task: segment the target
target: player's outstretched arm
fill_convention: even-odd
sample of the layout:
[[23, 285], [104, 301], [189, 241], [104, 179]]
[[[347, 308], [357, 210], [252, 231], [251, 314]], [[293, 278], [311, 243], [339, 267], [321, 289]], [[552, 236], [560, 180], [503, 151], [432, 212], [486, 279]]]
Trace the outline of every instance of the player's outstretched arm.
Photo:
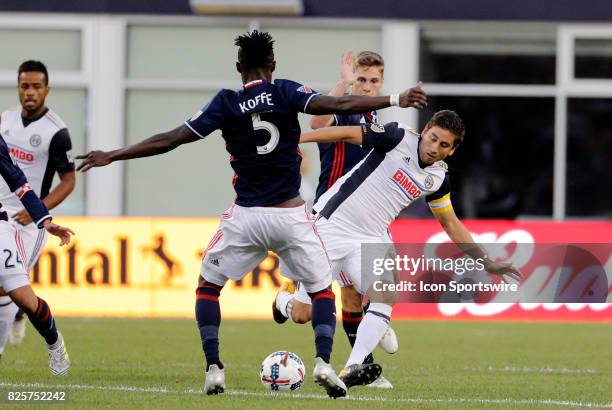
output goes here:
[[[354, 59], [352, 51], [347, 51], [342, 54], [341, 60], [340, 79], [328, 94], [329, 96], [340, 97], [346, 94], [348, 88], [352, 86], [356, 80], [356, 76], [353, 70], [353, 61]], [[312, 129], [317, 129], [333, 125], [334, 121], [333, 115], [319, 115], [311, 117], [310, 125]]]
[[328, 127], [315, 130], [310, 132], [302, 133], [300, 137], [300, 143], [317, 142], [323, 143], [328, 142], [343, 141], [358, 145], [363, 144], [363, 134], [360, 126], [338, 126], [336, 127]]
[[447, 212], [433, 213], [444, 230], [453, 242], [474, 259], [481, 259], [487, 272], [497, 275], [507, 275], [513, 279], [520, 281], [520, 272], [509, 263], [504, 263], [496, 262], [488, 258], [484, 251], [473, 239], [470, 233], [465, 226], [456, 215], [454, 211], [450, 208]]
[[340, 97], [335, 97], [318, 95], [313, 98], [306, 108], [306, 113], [314, 115], [329, 114], [357, 114], [385, 108], [392, 106], [399, 106], [403, 108], [413, 108], [420, 109], [427, 106], [427, 98], [420, 81], [416, 86], [407, 90], [402, 93], [389, 96], [370, 97], [349, 95]]
[[77, 156], [76, 159], [84, 160], [77, 168], [78, 171], [85, 172], [94, 167], [100, 167], [105, 166], [115, 161], [152, 156], [162, 154], [172, 150], [183, 144], [192, 142], [202, 139], [184, 124], [183, 124], [172, 130], [167, 132], [157, 134], [135, 144], [119, 149], [111, 151], [91, 151], [86, 154]]

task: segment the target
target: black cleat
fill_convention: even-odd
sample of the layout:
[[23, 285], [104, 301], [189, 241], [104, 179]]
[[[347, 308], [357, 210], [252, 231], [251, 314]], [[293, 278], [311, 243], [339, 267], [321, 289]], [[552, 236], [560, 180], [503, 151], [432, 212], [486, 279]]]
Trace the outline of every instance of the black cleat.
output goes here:
[[367, 385], [375, 381], [382, 373], [382, 368], [379, 364], [371, 363], [369, 364], [354, 364], [342, 370], [339, 374], [340, 379], [343, 381], [348, 388], [355, 386]]
[[277, 308], [276, 305], [276, 301], [274, 300], [272, 304], [272, 308], [273, 318], [276, 323], [281, 324], [285, 323], [288, 319], [288, 318], [283, 315]]
[[[272, 310], [274, 321], [279, 324], [285, 323], [288, 319], [288, 317], [285, 317], [281, 312], [276, 306], [276, 297], [272, 305]], [[292, 293], [292, 294], [296, 292], [296, 288], [295, 284], [291, 281], [284, 281], [279, 289], [279, 293], [284, 292]]]

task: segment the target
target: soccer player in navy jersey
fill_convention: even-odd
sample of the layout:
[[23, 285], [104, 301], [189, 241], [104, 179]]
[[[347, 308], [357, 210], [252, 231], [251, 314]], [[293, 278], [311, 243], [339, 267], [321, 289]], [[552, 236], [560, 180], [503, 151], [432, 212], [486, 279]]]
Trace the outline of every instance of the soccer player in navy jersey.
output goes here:
[[[47, 345], [50, 369], [53, 375], [63, 375], [67, 373], [70, 366], [70, 362], [61, 333], [57, 329], [55, 321], [48, 304], [36, 295], [30, 285], [29, 276], [25, 266], [27, 262], [27, 256], [24, 244], [16, 227], [9, 222], [7, 212], [0, 207], [0, 285], [12, 300], [7, 303], [14, 303], [26, 313], [32, 324], [44, 339]], [[31, 187], [21, 169], [12, 161], [6, 141], [0, 136], [0, 174], [10, 189], [19, 199], [39, 229], [45, 229], [48, 233], [57, 236], [61, 239], [60, 246], [69, 243], [73, 230], [54, 224], [45, 204], [39, 198]]]
[[[379, 96], [384, 83], [384, 59], [380, 54], [370, 51], [361, 51], [355, 57], [352, 52], [348, 51], [341, 56], [340, 79], [328, 94], [332, 96], [342, 96], [348, 93], [352, 95]], [[318, 143], [321, 167], [315, 202], [341, 177], [366, 157], [369, 150], [361, 146], [339, 141]], [[308, 297], [302, 298], [303, 292], [297, 292], [293, 282], [286, 280], [282, 285], [272, 305], [274, 319], [278, 323], [283, 323], [289, 318], [298, 323], [307, 323], [310, 319], [310, 301]], [[342, 324], [351, 346], [355, 343], [357, 330], [363, 317], [362, 296], [354, 287], [352, 283], [344, 273], [340, 273], [337, 279], [341, 289], [342, 311]], [[312, 130], [332, 126], [345, 126], [366, 124], [378, 122], [376, 110], [360, 114], [328, 115], [313, 116], [310, 123]], [[388, 353], [395, 353], [398, 347], [397, 338], [393, 330], [390, 326], [380, 344], [381, 348]], [[393, 386], [383, 375], [367, 386], [382, 388], [393, 388]], [[280, 268], [281, 274], [287, 277], [286, 266], [281, 263]], [[365, 363], [373, 363], [374, 359], [372, 355], [367, 356]], [[278, 306], [287, 306], [282, 312]]]
[[225, 388], [224, 368], [220, 360], [218, 332], [221, 320], [219, 294], [228, 279], [239, 280], [261, 262], [270, 250], [276, 252], [293, 274], [291, 278], [300, 281], [312, 300], [312, 324], [315, 335], [316, 356], [313, 374], [314, 381], [324, 387], [331, 398], [346, 396], [346, 387], [329, 365], [335, 327], [335, 297], [330, 287], [332, 279], [330, 265], [323, 245], [313, 227], [311, 215], [299, 194], [300, 182], [298, 144], [301, 132], [296, 114], [361, 113], [391, 106], [422, 108], [427, 102], [423, 92], [413, 89], [398, 94], [379, 97], [348, 96], [340, 97], [322, 96], [304, 85], [288, 80], [271, 80], [276, 64], [273, 51], [273, 40], [269, 34], [255, 30], [237, 38], [235, 44], [239, 47], [236, 68], [241, 75], [243, 88], [238, 91], [223, 89], [202, 109], [174, 130], [157, 134], [131, 146], [108, 152], [94, 151], [76, 158], [84, 160], [77, 169], [84, 171], [116, 161], [162, 154], [184, 144], [200, 140], [215, 130], [220, 129], [230, 155], [230, 163], [236, 174], [234, 181], [236, 196], [234, 204], [223, 214], [219, 228], [204, 253], [196, 299], [196, 317], [206, 361], [205, 391], [208, 395], [222, 393]]

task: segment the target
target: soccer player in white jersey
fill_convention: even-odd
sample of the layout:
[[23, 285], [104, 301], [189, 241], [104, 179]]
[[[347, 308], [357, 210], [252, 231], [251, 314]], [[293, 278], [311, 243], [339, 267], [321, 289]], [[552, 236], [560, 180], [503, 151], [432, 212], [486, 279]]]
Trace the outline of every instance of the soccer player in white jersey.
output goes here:
[[[491, 261], [474, 241], [469, 232], [454, 213], [450, 198], [450, 185], [444, 158], [453, 154], [464, 137], [465, 127], [459, 116], [454, 111], [439, 111], [431, 118], [420, 135], [402, 124], [390, 123], [385, 125], [373, 124], [358, 126], [330, 127], [303, 134], [299, 142], [319, 142], [344, 141], [372, 149], [367, 157], [331, 187], [313, 207], [317, 215], [316, 227], [325, 245], [335, 273], [344, 272], [361, 294], [369, 294], [370, 290], [362, 288], [361, 255], [361, 243], [390, 243], [387, 231], [390, 224], [404, 208], [420, 197], [425, 197], [433, 213], [451, 240], [460, 246], [470, 257], [482, 259], [486, 270], [494, 274], [507, 274], [518, 280], [519, 272], [510, 265]], [[366, 356], [370, 354], [388, 329], [393, 305], [391, 300], [372, 300], [367, 312], [359, 326], [355, 343], [344, 370], [339, 375], [348, 388], [362, 383], [364, 378], [355, 378]]]
[[[0, 115], [0, 132], [7, 144], [12, 157], [23, 171], [35, 193], [41, 198], [48, 209], [52, 209], [59, 205], [73, 190], [75, 185], [75, 171], [74, 162], [71, 156], [71, 141], [66, 125], [59, 116], [44, 104], [49, 91], [48, 73], [44, 64], [38, 61], [28, 60], [21, 64], [18, 70], [18, 91], [20, 106], [6, 110]], [[27, 271], [35, 265], [48, 237], [46, 230], [40, 229], [34, 224], [31, 216], [18, 199], [11, 191], [6, 181], [0, 179], [0, 202], [22, 239], [26, 254], [24, 265]], [[20, 344], [25, 334], [26, 317], [4, 292], [0, 291], [0, 355], [4, 349], [7, 338], [13, 344]], [[51, 185], [57, 172], [60, 182], [51, 190]]]
[[[0, 203], [0, 286], [7, 292], [11, 302], [15, 304], [25, 312], [34, 327], [45, 340], [49, 356], [49, 363], [52, 374], [57, 375], [63, 375], [67, 373], [70, 366], [70, 362], [61, 333], [57, 329], [54, 317], [48, 304], [36, 295], [31, 287], [25, 261], [26, 257], [24, 246], [19, 231], [9, 221], [9, 216]], [[0, 174], [2, 179], [27, 210], [35, 222], [36, 228], [45, 230], [61, 239], [60, 247], [70, 242], [72, 231], [51, 222], [52, 218], [45, 205], [32, 189], [23, 172], [15, 163], [3, 138], [0, 135]]]

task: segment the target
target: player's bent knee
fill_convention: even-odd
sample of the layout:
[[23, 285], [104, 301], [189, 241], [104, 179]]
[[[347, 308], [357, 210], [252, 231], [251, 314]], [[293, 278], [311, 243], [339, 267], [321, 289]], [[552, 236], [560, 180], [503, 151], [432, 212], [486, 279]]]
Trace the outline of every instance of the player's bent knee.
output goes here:
[[[371, 303], [379, 303], [391, 305], [391, 306], [395, 304], [397, 300], [397, 292], [394, 290], [387, 290], [387, 288], [382, 287], [378, 286], [378, 289], [373, 286], [371, 286], [366, 293]], [[384, 289], [386, 290], [379, 290]]]

